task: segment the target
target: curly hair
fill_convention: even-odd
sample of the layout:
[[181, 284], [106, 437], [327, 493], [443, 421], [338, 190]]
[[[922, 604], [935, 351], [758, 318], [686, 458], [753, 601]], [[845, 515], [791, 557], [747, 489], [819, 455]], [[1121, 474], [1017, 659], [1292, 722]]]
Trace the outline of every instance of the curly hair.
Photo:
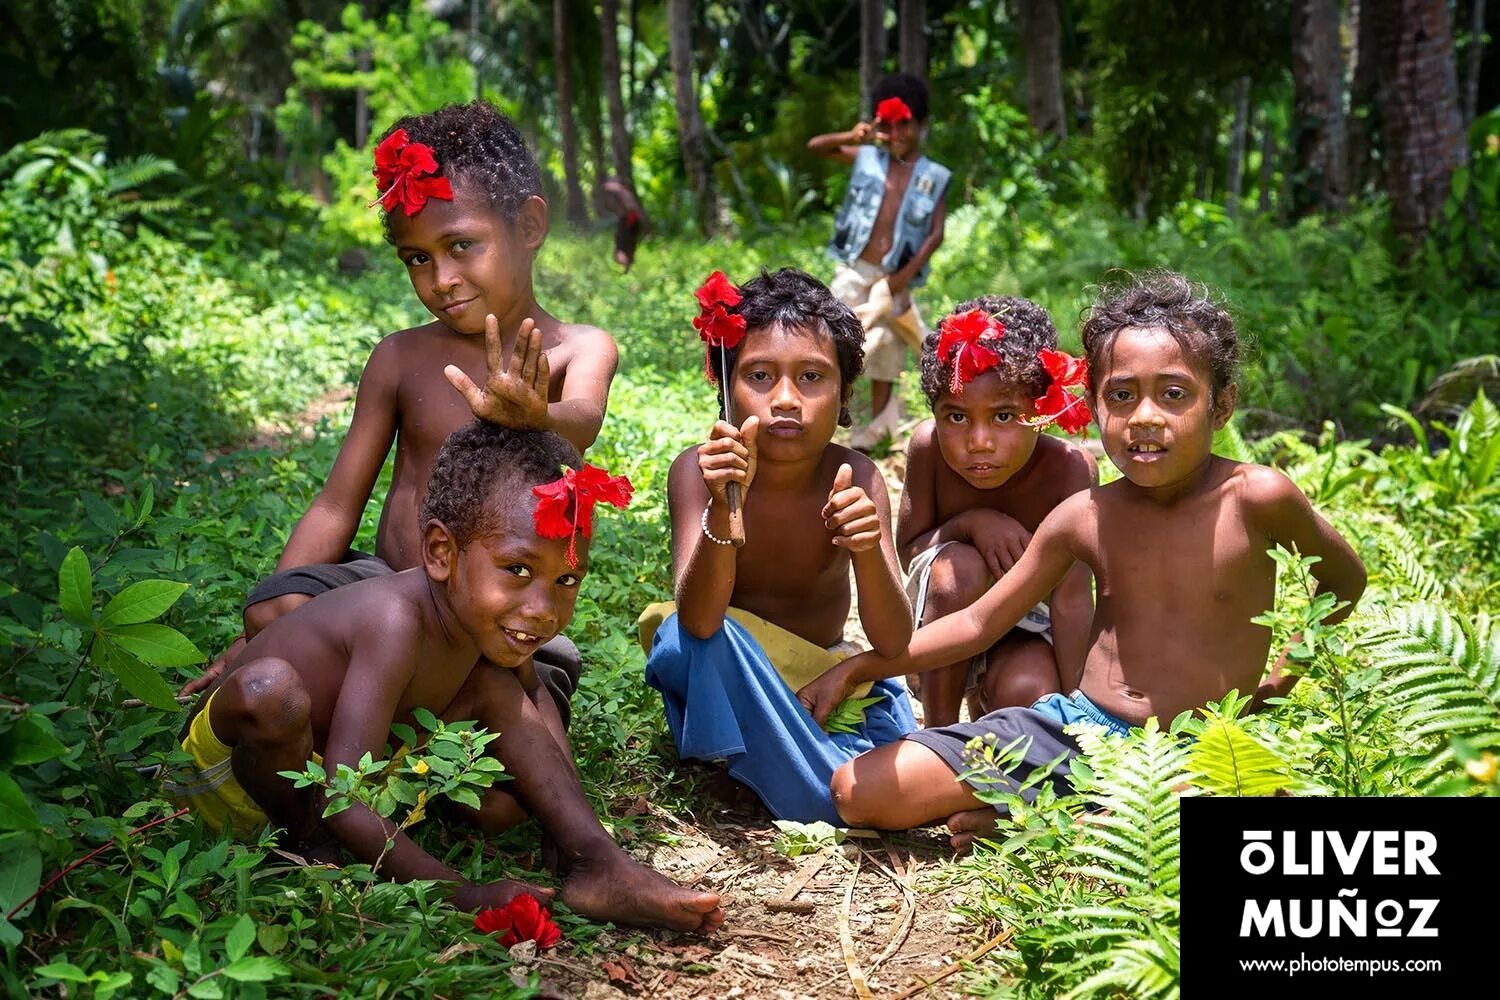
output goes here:
[[[412, 141], [432, 147], [441, 173], [453, 183], [484, 190], [493, 208], [499, 211], [507, 222], [514, 222], [523, 204], [532, 196], [542, 194], [541, 176], [537, 164], [514, 123], [493, 105], [483, 99], [462, 104], [450, 104], [426, 114], [403, 116], [380, 136], [381, 141], [398, 129], [404, 128]], [[386, 239], [391, 242], [390, 213], [383, 213]]]
[[582, 463], [576, 447], [554, 432], [516, 429], [476, 420], [449, 435], [437, 454], [421, 512], [420, 524], [439, 519], [452, 533], [460, 547], [497, 530], [504, 506], [501, 499], [559, 479], [564, 466], [578, 468]]
[[[1057, 349], [1057, 333], [1049, 313], [1034, 301], [1019, 297], [990, 295], [966, 301], [954, 307], [949, 316], [977, 308], [994, 316], [1004, 324], [1005, 334], [994, 344], [1001, 358], [995, 370], [1002, 378], [1019, 386], [1033, 398], [1041, 397], [1047, 391], [1049, 378], [1039, 359], [1039, 352], [1044, 348]], [[934, 406], [941, 395], [947, 392], [952, 378], [952, 366], [939, 357], [937, 348], [941, 338], [939, 332], [931, 332], [925, 338], [920, 360], [921, 388], [930, 405]]]
[[[747, 333], [775, 325], [785, 328], [801, 328], [826, 333], [833, 341], [839, 365], [841, 395], [847, 400], [848, 391], [864, 367], [864, 329], [848, 306], [836, 299], [824, 284], [804, 271], [788, 267], [772, 272], [763, 267], [760, 274], [739, 288], [743, 300], [730, 311], [745, 317]], [[718, 379], [717, 354], [710, 347], [708, 361], [710, 378], [716, 383], [721, 412], [723, 410], [724, 390]], [[727, 351], [726, 366], [732, 379], [744, 339]], [[846, 427], [853, 425], [846, 403], [841, 404], [839, 424]]]
[[920, 78], [906, 72], [897, 72], [885, 76], [878, 80], [871, 92], [871, 116], [882, 101], [891, 97], [900, 98], [911, 109], [913, 117], [917, 123], [925, 122], [929, 115], [929, 92], [927, 86]]
[[1212, 399], [1234, 384], [1242, 352], [1241, 339], [1218, 293], [1175, 272], [1159, 270], [1131, 277], [1128, 284], [1105, 287], [1087, 313], [1082, 326], [1082, 342], [1091, 373], [1106, 370], [1115, 339], [1126, 328], [1164, 328], [1194, 361], [1205, 366], [1211, 373]]

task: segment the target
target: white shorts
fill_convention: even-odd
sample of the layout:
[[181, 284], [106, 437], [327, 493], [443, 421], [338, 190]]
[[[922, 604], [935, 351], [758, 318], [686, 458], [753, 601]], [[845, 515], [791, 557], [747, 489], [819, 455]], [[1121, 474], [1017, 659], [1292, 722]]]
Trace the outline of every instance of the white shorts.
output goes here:
[[[864, 373], [875, 381], [896, 382], [905, 368], [906, 351], [908, 346], [919, 353], [927, 331], [908, 288], [892, 300], [891, 311], [900, 321], [893, 320], [890, 313], [883, 314], [866, 325]], [[851, 264], [839, 264], [829, 288], [835, 297], [853, 309], [869, 302], [871, 287], [887, 275], [878, 265], [857, 258]]]

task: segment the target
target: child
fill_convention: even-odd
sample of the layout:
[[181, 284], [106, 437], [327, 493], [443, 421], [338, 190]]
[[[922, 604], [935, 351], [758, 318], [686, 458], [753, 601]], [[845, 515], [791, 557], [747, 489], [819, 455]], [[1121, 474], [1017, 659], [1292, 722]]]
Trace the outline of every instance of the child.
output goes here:
[[[612, 337], [595, 327], [563, 324], [536, 303], [532, 281], [533, 260], [548, 231], [538, 169], [515, 126], [488, 102], [477, 101], [399, 120], [376, 149], [376, 175], [387, 233], [419, 299], [437, 320], [387, 336], [373, 351], [361, 377], [349, 431], [324, 487], [294, 528], [273, 574], [252, 590], [244, 609], [245, 636], [253, 637], [273, 620], [335, 586], [420, 565], [422, 538], [418, 515], [435, 454], [447, 436], [476, 416], [509, 426], [555, 430], [582, 451], [594, 441], [601, 425], [618, 354]], [[349, 549], [393, 441], [396, 448], [394, 475], [382, 509], [373, 557]], [[578, 674], [578, 652], [565, 637], [540, 654], [544, 679], [566, 707]], [[207, 686], [237, 649], [233, 648], [202, 678], [183, 689], [189, 693]]]
[[926, 283], [929, 259], [943, 241], [950, 170], [920, 154], [928, 117], [929, 96], [925, 83], [911, 74], [897, 73], [881, 78], [872, 93], [874, 123], [861, 121], [848, 131], [815, 136], [806, 143], [810, 151], [854, 166], [828, 251], [840, 263], [831, 286], [834, 295], [857, 311], [866, 330], [865, 365], [872, 381], [872, 422], [857, 432], [851, 443], [865, 450], [895, 430], [901, 407], [892, 390], [904, 367], [907, 346], [921, 350], [922, 323], [909, 291]]
[[[324, 796], [295, 786], [278, 771], [301, 771], [314, 752], [330, 774], [340, 765], [354, 766], [366, 752], [381, 758], [394, 721], [412, 725], [414, 709], [425, 707], [446, 721], [474, 720], [499, 737], [490, 745], [510, 776], [509, 795], [490, 788], [477, 810], [454, 807], [487, 834], [516, 823], [512, 794], [537, 816], [569, 865], [562, 901], [591, 918], [707, 931], [723, 920], [716, 895], [685, 890], [632, 861], [610, 840], [585, 801], [555, 704], [532, 670], [532, 653], [568, 625], [587, 565], [589, 501], [628, 502], [629, 482], [611, 479], [580, 497], [580, 484], [605, 478], [590, 468], [556, 481], [559, 469], [581, 464], [575, 449], [556, 434], [474, 423], [456, 432], [439, 452], [423, 504], [420, 566], [338, 588], [278, 619], [252, 639], [198, 706], [182, 745], [199, 767], [193, 781], [172, 790], [195, 805], [210, 823], [247, 833], [269, 821], [303, 844], [325, 829], [361, 860], [397, 880], [428, 879], [457, 883], [452, 899], [462, 909], [501, 905], [520, 891], [539, 892], [516, 882], [469, 883], [375, 813], [358, 804], [321, 820]], [[561, 514], [562, 531], [548, 524]]]
[[[1098, 482], [1096, 463], [1084, 448], [1037, 431], [1034, 401], [1045, 396], [1051, 380], [1040, 359], [1043, 350], [1056, 350], [1056, 331], [1044, 308], [1023, 298], [988, 296], [960, 304], [925, 342], [921, 360], [921, 384], [935, 418], [918, 425], [909, 444], [897, 536], [897, 549], [907, 569], [906, 589], [919, 625], [965, 608], [1014, 565], [1042, 519], [1064, 499]], [[993, 647], [972, 659], [933, 668], [921, 676], [920, 692], [926, 727], [957, 723], [961, 701], [968, 691], [972, 718], [1006, 705], [1029, 705], [1046, 694], [1075, 688], [1087, 648], [1093, 601], [1087, 568], [1076, 563], [1045, 604], [1039, 604]]]
[[1069, 497], [1044, 519], [1014, 567], [972, 606], [919, 629], [905, 654], [888, 661], [870, 653], [844, 661], [798, 694], [819, 719], [858, 682], [954, 662], [988, 649], [1063, 580], [1075, 559], [1089, 566], [1099, 584], [1092, 636], [1078, 691], [1044, 697], [1030, 708], [1000, 708], [973, 723], [915, 732], [904, 741], [864, 754], [836, 773], [831, 790], [841, 816], [849, 825], [906, 828], [947, 818], [958, 848], [993, 826], [994, 816], [954, 774], [967, 770], [962, 752], [969, 738], [993, 736], [1001, 747], [1022, 736], [1032, 739], [1018, 774], [1078, 750], [1064, 725], [1090, 721], [1120, 735], [1151, 717], [1170, 719], [1235, 690], [1256, 692], [1256, 704], [1286, 693], [1296, 681], [1275, 668], [1263, 683], [1271, 632], [1250, 620], [1273, 606], [1276, 567], [1266, 550], [1278, 544], [1321, 559], [1312, 567], [1320, 589], [1351, 605], [1326, 619], [1331, 623], [1346, 617], [1364, 589], [1365, 569], [1353, 550], [1282, 473], [1212, 455], [1213, 434], [1229, 420], [1237, 395], [1233, 376], [1240, 349], [1230, 316], [1181, 276], [1162, 272], [1094, 304], [1082, 333], [1093, 384], [1088, 388], [1107, 453], [1124, 478]]
[[611, 175], [599, 185], [598, 200], [602, 212], [618, 216], [614, 240], [614, 259], [627, 273], [632, 265], [636, 249], [645, 220], [639, 201], [631, 187], [619, 178]]
[[[878, 683], [861, 725], [831, 736], [798, 704], [793, 692], [845, 653], [842, 639], [850, 604], [849, 576], [852, 563], [862, 625], [875, 648], [890, 656], [904, 647], [912, 628], [909, 608], [901, 588], [890, 529], [889, 499], [879, 471], [869, 459], [831, 442], [836, 426], [848, 423], [846, 404], [861, 363], [862, 332], [852, 313], [812, 276], [790, 268], [759, 276], [738, 290], [724, 283], [744, 337], [727, 351], [728, 386], [719, 388], [739, 426], [719, 420], [705, 443], [678, 455], [669, 477], [676, 604], [650, 607], [642, 617], [642, 641], [649, 651], [646, 678], [663, 696], [668, 724], [681, 757], [727, 761], [730, 775], [751, 787], [777, 817], [802, 821], [837, 820], [827, 788], [834, 769], [862, 750], [896, 739], [916, 726], [901, 682]], [[746, 542], [739, 549], [729, 544], [728, 485], [740, 484]], [[710, 350], [713, 371], [719, 371], [718, 350]]]

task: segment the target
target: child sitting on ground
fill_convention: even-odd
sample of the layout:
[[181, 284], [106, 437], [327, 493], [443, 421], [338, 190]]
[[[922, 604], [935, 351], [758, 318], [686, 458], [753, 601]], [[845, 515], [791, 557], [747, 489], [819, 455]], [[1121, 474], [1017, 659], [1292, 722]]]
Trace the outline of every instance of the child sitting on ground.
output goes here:
[[[333, 587], [421, 565], [422, 536], [418, 515], [436, 452], [448, 435], [476, 416], [511, 427], [553, 429], [581, 450], [593, 443], [602, 423], [618, 353], [613, 338], [598, 328], [562, 323], [538, 305], [533, 291], [533, 260], [547, 234], [548, 220], [538, 168], [515, 126], [489, 103], [478, 101], [401, 119], [386, 134], [376, 151], [376, 180], [386, 231], [421, 303], [436, 317], [435, 322], [389, 335], [375, 347], [361, 376], [350, 427], [326, 483], [293, 530], [273, 575], [252, 589], [244, 609], [245, 636], [252, 637], [280, 616]], [[561, 635], [539, 655], [543, 678], [560, 702], [565, 720], [579, 670], [577, 649]], [[393, 479], [381, 512], [373, 557], [349, 549], [393, 441], [396, 449]], [[187, 694], [206, 687], [238, 651], [238, 642], [203, 677], [183, 688]]]
[[197, 774], [167, 791], [197, 807], [209, 823], [245, 835], [271, 821], [298, 844], [314, 844], [329, 832], [358, 858], [397, 880], [430, 879], [456, 883], [453, 900], [462, 909], [502, 905], [519, 891], [547, 894], [516, 882], [469, 883], [363, 804], [320, 819], [326, 796], [296, 787], [278, 772], [301, 771], [315, 752], [330, 775], [341, 765], [355, 766], [366, 752], [381, 759], [394, 722], [413, 726], [413, 710], [424, 707], [445, 721], [473, 720], [498, 737], [490, 746], [512, 780], [485, 793], [479, 809], [453, 807], [485, 833], [497, 833], [525, 817], [513, 808], [517, 799], [541, 821], [565, 869], [562, 901], [592, 919], [709, 931], [723, 919], [716, 895], [684, 889], [629, 859], [603, 830], [584, 796], [556, 707], [533, 670], [532, 653], [569, 624], [587, 564], [590, 511], [596, 499], [624, 506], [631, 487], [594, 470], [558, 472], [581, 464], [575, 449], [558, 435], [476, 422], [456, 432], [438, 453], [423, 505], [420, 566], [347, 585], [280, 617], [249, 642], [197, 707], [182, 745], [197, 764]]
[[[1169, 719], [1235, 691], [1254, 692], [1256, 705], [1287, 692], [1296, 681], [1276, 666], [1262, 683], [1272, 633], [1251, 620], [1274, 605], [1277, 571], [1267, 551], [1277, 544], [1320, 559], [1312, 568], [1320, 589], [1350, 604], [1328, 617], [1329, 624], [1345, 618], [1363, 591], [1366, 575], [1359, 557], [1288, 478], [1272, 469], [1213, 455], [1213, 434], [1228, 421], [1238, 396], [1233, 378], [1240, 347], [1230, 316], [1181, 276], [1162, 272], [1095, 303], [1082, 329], [1088, 369], [1069, 372], [1063, 381], [1086, 384], [1107, 453], [1124, 478], [1068, 497], [1044, 519], [1013, 568], [971, 606], [918, 629], [905, 653], [889, 660], [870, 653], [841, 662], [798, 694], [816, 717], [823, 718], [858, 683], [959, 661], [990, 648], [1062, 581], [1075, 560], [1087, 565], [1099, 584], [1091, 640], [1078, 690], [1046, 696], [1029, 708], [1003, 708], [969, 724], [922, 730], [857, 758], [834, 775], [832, 793], [840, 815], [848, 825], [899, 829], [947, 819], [957, 848], [992, 828], [995, 817], [955, 775], [968, 770], [962, 751], [974, 737], [992, 738], [1002, 747], [1023, 736], [1030, 740], [1016, 775], [1078, 751], [1064, 727], [1075, 722], [1096, 724], [1120, 735], [1152, 718]], [[1081, 397], [1058, 407], [1067, 414], [1085, 405]], [[1067, 781], [1066, 763], [1052, 776], [1060, 785]], [[986, 778], [1017, 786], [1013, 778], [990, 773]]]
[[[731, 319], [742, 319], [743, 340], [727, 343], [726, 358], [710, 347], [711, 370], [717, 375], [723, 362], [729, 384], [720, 386], [721, 403], [740, 425], [718, 420], [706, 442], [681, 453], [671, 467], [669, 486], [676, 604], [649, 607], [642, 617], [642, 644], [648, 649], [647, 681], [662, 693], [669, 728], [682, 758], [727, 761], [729, 775], [752, 788], [776, 817], [800, 821], [837, 820], [827, 787], [834, 770], [861, 751], [896, 739], [916, 727], [906, 692], [899, 680], [876, 684], [862, 722], [841, 733], [827, 734], [794, 697], [795, 690], [848, 652], [842, 640], [851, 600], [849, 577], [853, 567], [861, 621], [872, 646], [890, 656], [903, 648], [911, 632], [910, 611], [900, 585], [886, 487], [879, 471], [868, 458], [831, 442], [837, 425], [848, 425], [847, 400], [861, 365], [862, 332], [852, 313], [811, 276], [790, 268], [760, 275], [738, 290], [724, 282]], [[745, 544], [730, 544], [729, 486], [741, 490]]]
[[[1065, 498], [1098, 482], [1097, 467], [1086, 449], [1038, 431], [1034, 401], [1045, 397], [1050, 383], [1042, 352], [1056, 352], [1056, 331], [1044, 308], [1024, 298], [988, 296], [960, 304], [925, 341], [921, 362], [922, 387], [935, 416], [917, 427], [909, 444], [897, 535], [898, 552], [907, 567], [907, 590], [918, 626], [969, 606], [1015, 564], [1041, 520]], [[1093, 600], [1087, 567], [1076, 563], [1045, 604], [1039, 604], [995, 645], [972, 659], [931, 668], [919, 680], [924, 726], [946, 726], [958, 721], [961, 702], [967, 692], [972, 719], [1005, 705], [1029, 705], [1047, 694], [1076, 688], [1087, 650]]]
[[950, 170], [920, 153], [930, 110], [927, 84], [909, 73], [895, 73], [880, 79], [872, 91], [872, 122], [861, 121], [847, 131], [817, 135], [806, 146], [812, 152], [853, 166], [845, 198], [836, 220], [829, 252], [840, 264], [830, 286], [833, 294], [856, 311], [866, 331], [865, 367], [871, 379], [872, 421], [851, 439], [855, 448], [867, 449], [896, 430], [901, 405], [892, 390], [905, 366], [906, 348], [921, 350], [923, 328], [910, 291], [926, 283], [929, 259], [943, 241]]

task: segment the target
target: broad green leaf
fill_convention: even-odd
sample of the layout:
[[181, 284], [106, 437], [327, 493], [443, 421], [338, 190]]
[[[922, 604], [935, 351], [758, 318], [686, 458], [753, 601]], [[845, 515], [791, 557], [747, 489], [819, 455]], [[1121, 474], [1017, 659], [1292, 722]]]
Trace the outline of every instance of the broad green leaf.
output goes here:
[[140, 508], [136, 516], [134, 523], [136, 527], [140, 527], [150, 518], [154, 504], [154, 488], [152, 483], [148, 480], [144, 485], [140, 499]]
[[39, 823], [31, 804], [15, 781], [6, 773], [0, 771], [0, 829], [39, 829]]
[[0, 913], [0, 946], [12, 948], [19, 946], [23, 940], [22, 932]]
[[0, 737], [0, 765], [32, 765], [66, 754], [67, 747], [52, 734], [50, 722], [28, 715], [23, 717], [10, 732]]
[[224, 976], [236, 981], [247, 982], [265, 982], [288, 974], [291, 969], [278, 960], [269, 956], [245, 957], [233, 962], [222, 970]]
[[226, 935], [226, 952], [231, 962], [236, 962], [244, 956], [255, 939], [256, 934], [255, 923], [248, 915], [242, 915]]
[[276, 924], [264, 924], [257, 927], [257, 940], [263, 950], [271, 954], [276, 954], [284, 950], [289, 941], [290, 934], [286, 927]]
[[108, 602], [104, 610], [102, 623], [105, 627], [150, 622], [165, 613], [188, 589], [188, 584], [159, 579], [136, 582], [127, 587]]
[[41, 853], [31, 846], [23, 846], [0, 857], [0, 916], [8, 914], [36, 891], [40, 884], [42, 865]]
[[169, 626], [157, 624], [132, 624], [109, 629], [104, 634], [111, 640], [147, 664], [156, 667], [171, 667], [190, 666], [203, 662], [204, 656], [188, 638]]
[[117, 677], [126, 690], [150, 706], [167, 711], [176, 711], [180, 708], [175, 699], [175, 694], [162, 678], [157, 670], [142, 663], [128, 652], [107, 639], [101, 645], [102, 659], [106, 668]]
[[39, 967], [34, 970], [37, 975], [63, 981], [85, 983], [89, 982], [89, 976], [78, 966], [65, 962], [56, 962]]
[[177, 972], [169, 966], [164, 964], [156, 964], [147, 972], [146, 981], [161, 992], [170, 995], [174, 995], [180, 990], [180, 978]]
[[88, 560], [81, 547], [74, 546], [66, 555], [59, 570], [59, 603], [66, 620], [82, 627], [92, 627], [92, 578]]
[[187, 993], [198, 1000], [220, 1000], [223, 996], [223, 988], [217, 978], [210, 978], [196, 982], [188, 988]]

